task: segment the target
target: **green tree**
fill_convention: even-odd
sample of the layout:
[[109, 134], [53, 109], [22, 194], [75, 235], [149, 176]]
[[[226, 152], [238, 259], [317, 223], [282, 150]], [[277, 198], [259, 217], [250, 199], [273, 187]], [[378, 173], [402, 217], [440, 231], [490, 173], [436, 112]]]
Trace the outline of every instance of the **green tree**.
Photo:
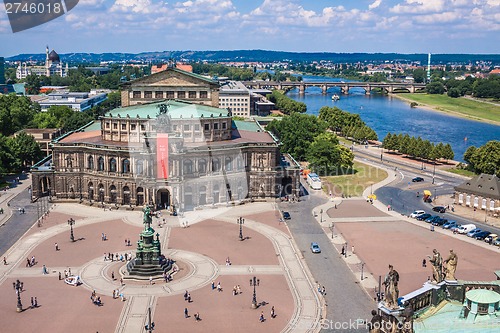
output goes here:
[[290, 153], [296, 159], [300, 161], [304, 161], [310, 146], [316, 136], [325, 131], [327, 124], [319, 119], [315, 116], [297, 113], [293, 113], [289, 116], [282, 117], [282, 120], [274, 120], [269, 123], [265, 129], [275, 134], [280, 140], [282, 151], [286, 153]]
[[0, 135], [0, 177], [1, 177], [10, 172], [15, 168], [15, 164], [16, 160], [13, 155], [11, 148], [8, 142], [9, 140], [8, 138], [1, 134]]
[[94, 119], [91, 114], [83, 112], [73, 112], [65, 121], [63, 127], [64, 131], [67, 132], [75, 130], [85, 125], [94, 120]]
[[469, 169], [477, 173], [497, 174], [500, 170], [500, 141], [489, 141], [484, 145], [478, 148], [472, 146], [468, 148], [464, 155], [464, 160], [469, 163]]
[[35, 74], [31, 74], [26, 77], [26, 83], [25, 87], [27, 95], [38, 95], [40, 90], [41, 84], [41, 77]]
[[434, 81], [436, 82], [432, 82], [426, 85], [426, 89], [429, 94], [443, 94], [445, 90], [443, 83], [438, 81]]
[[30, 166], [35, 162], [43, 158], [43, 153], [39, 145], [35, 140], [33, 136], [27, 134], [23, 131], [14, 137], [10, 138], [9, 139], [8, 143], [11, 147], [11, 151], [22, 167]]
[[450, 144], [448, 143], [444, 146], [443, 151], [443, 155], [442, 157], [448, 161], [448, 160], [452, 160], [454, 157], [454, 153], [452, 148]]
[[413, 76], [415, 84], [416, 83], [424, 83], [426, 79], [426, 71], [423, 69], [415, 69], [413, 72]]
[[458, 88], [450, 88], [447, 93], [448, 96], [453, 98], [457, 98], [460, 97], [461, 93], [460, 89]]

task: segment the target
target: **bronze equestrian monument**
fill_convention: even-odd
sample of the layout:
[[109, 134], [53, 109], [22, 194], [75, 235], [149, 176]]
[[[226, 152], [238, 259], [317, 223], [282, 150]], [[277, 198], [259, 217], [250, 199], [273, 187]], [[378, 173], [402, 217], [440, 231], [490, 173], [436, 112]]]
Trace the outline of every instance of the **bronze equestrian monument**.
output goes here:
[[137, 243], [136, 257], [127, 264], [128, 275], [123, 278], [128, 279], [149, 279], [149, 277], [155, 278], [163, 276], [163, 274], [168, 272], [172, 268], [172, 264], [171, 260], [167, 260], [161, 253], [161, 246], [158, 232], [155, 236], [155, 230], [151, 227], [152, 221], [152, 214], [150, 206], [145, 206], [143, 209], [144, 214], [143, 219], [144, 228], [140, 234], [140, 237]]

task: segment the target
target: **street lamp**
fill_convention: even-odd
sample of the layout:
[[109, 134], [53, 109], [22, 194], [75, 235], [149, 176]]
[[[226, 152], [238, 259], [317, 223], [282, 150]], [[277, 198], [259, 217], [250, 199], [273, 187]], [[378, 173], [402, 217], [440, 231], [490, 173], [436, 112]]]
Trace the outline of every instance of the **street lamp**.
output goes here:
[[334, 223], [332, 222], [330, 226], [331, 233], [331, 237], [333, 240], [334, 236]]
[[154, 330], [155, 326], [155, 324], [156, 323], [152, 322], [151, 315], [151, 307], [149, 307], [148, 310], [148, 324], [145, 325], [145, 329], [150, 333]]
[[363, 281], [364, 277], [363, 272], [364, 274], [364, 267], [365, 263], [363, 261], [361, 264], [361, 281]]
[[322, 223], [322, 219], [323, 209], [321, 209], [320, 212], [320, 223]]
[[22, 282], [19, 280], [17, 280], [14, 284], [14, 288], [16, 292], [17, 296], [17, 304], [16, 311], [18, 312], [22, 312], [23, 310], [23, 306], [21, 302], [21, 298], [20, 295], [22, 291]]
[[437, 198], [437, 188], [434, 188], [434, 193], [435, 191], [434, 196], [434, 200], [438, 199]]
[[72, 218], [71, 218], [67, 221], [70, 226], [70, 239], [73, 243], [75, 241], [74, 238], [73, 229], [73, 225], [77, 222]]
[[251, 280], [250, 278], [250, 286], [253, 286], [253, 295], [252, 304], [252, 308], [255, 309], [257, 308], [256, 289], [256, 286], [259, 286], [260, 280], [258, 279], [254, 276]]
[[345, 242], [345, 246], [344, 257], [347, 258], [348, 247], [346, 246], [348, 246], [348, 242]]
[[241, 217], [240, 216], [237, 220], [237, 224], [239, 224], [239, 235], [240, 241], [243, 241], [242, 226], [244, 223], [244, 219]]
[[433, 169], [432, 184], [436, 183], [435, 182], [435, 171], [436, 163], [437, 162], [433, 161]]

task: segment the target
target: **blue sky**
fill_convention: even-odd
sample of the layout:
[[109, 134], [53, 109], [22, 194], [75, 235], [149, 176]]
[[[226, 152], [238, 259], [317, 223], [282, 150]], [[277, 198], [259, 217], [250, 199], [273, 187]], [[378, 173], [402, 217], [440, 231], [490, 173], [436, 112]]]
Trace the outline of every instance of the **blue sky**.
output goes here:
[[185, 1], [149, 0], [80, 0], [77, 6], [65, 15], [46, 24], [18, 33], [12, 34], [4, 8], [0, 4], [0, 56], [10, 56], [20, 53], [43, 53], [47, 44], [59, 53], [80, 52], [133, 52], [173, 50], [217, 50], [258, 49], [312, 52], [347, 52], [452, 53], [500, 53], [500, 0], [260, 0], [189, 0]]

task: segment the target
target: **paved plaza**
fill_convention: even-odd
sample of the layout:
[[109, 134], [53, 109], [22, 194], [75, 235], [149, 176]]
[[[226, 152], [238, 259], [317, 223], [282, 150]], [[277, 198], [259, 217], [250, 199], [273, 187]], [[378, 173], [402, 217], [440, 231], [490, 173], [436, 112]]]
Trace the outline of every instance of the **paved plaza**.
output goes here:
[[[126, 262], [103, 260], [106, 254], [135, 254], [135, 244], [142, 228], [142, 211], [107, 210], [76, 204], [62, 203], [53, 205], [49, 216], [43, 220], [40, 226], [34, 225], [6, 254], [8, 265], [0, 265], [0, 312], [7, 315], [0, 316], [2, 331], [17, 331], [21, 326], [23, 331], [56, 332], [80, 331], [84, 327], [86, 332], [142, 332], [147, 321], [147, 311], [150, 306], [157, 330], [189, 331], [252, 332], [258, 330], [270, 332], [300, 332], [317, 331], [311, 323], [318, 321], [323, 310], [311, 276], [292, 240], [285, 224], [279, 221], [279, 214], [272, 203], [257, 203], [229, 208], [209, 209], [187, 213], [182, 217], [164, 216], [155, 220], [153, 225], [162, 243], [162, 253], [176, 261], [176, 271], [172, 282], [157, 280], [153, 283], [125, 280], [123, 286], [120, 280], [125, 270]], [[76, 287], [59, 280], [59, 274], [70, 270], [75, 275], [80, 275], [83, 284]], [[25, 284], [21, 296], [24, 312], [16, 313], [16, 295], [12, 285], [18, 279]], [[258, 309], [251, 309], [253, 289], [249, 282], [254, 275], [260, 280], [256, 290]], [[90, 299], [93, 289], [101, 298], [103, 306], [95, 306]], [[240, 241], [237, 219], [244, 216], [243, 232], [244, 240]], [[75, 243], [70, 241], [70, 227], [67, 222], [71, 218], [75, 219], [74, 232]], [[116, 288], [124, 295], [124, 300], [111, 297]], [[31, 308], [31, 297], [37, 297], [38, 308]], [[183, 295], [186, 290], [191, 294], [192, 302], [185, 301]], [[36, 262], [34, 266], [28, 267], [26, 263], [34, 255]], [[221, 284], [222, 292], [212, 289], [211, 283]], [[241, 293], [233, 295], [233, 286], [240, 286]], [[259, 322], [260, 313], [264, 312], [265, 322]], [[167, 223], [161, 227], [157, 225], [164, 217]], [[274, 305], [276, 317], [271, 318], [271, 310]], [[199, 313], [200, 321], [194, 319], [194, 313]], [[43, 274], [43, 264], [50, 274]], [[184, 308], [188, 308], [188, 318], [185, 318]], [[130, 247], [125, 241], [129, 239], [133, 242]], [[232, 265], [225, 265], [228, 257]], [[107, 240], [101, 240], [104, 233]]]

